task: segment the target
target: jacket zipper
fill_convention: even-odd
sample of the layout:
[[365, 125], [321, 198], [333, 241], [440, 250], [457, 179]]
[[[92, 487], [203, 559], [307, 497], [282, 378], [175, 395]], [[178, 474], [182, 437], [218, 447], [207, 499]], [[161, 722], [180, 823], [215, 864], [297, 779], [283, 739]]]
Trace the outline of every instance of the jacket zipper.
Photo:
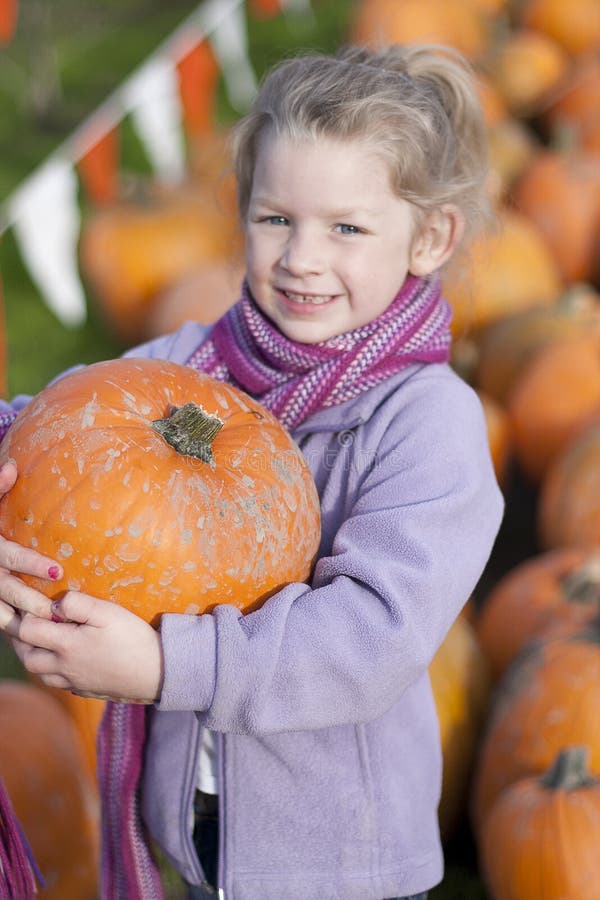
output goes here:
[[[225, 882], [225, 786], [224, 743], [224, 733], [215, 731], [217, 756], [217, 776], [219, 803], [219, 830], [218, 853], [218, 869], [217, 884], [222, 886]], [[225, 891], [223, 887], [218, 886], [218, 900], [225, 900]]]

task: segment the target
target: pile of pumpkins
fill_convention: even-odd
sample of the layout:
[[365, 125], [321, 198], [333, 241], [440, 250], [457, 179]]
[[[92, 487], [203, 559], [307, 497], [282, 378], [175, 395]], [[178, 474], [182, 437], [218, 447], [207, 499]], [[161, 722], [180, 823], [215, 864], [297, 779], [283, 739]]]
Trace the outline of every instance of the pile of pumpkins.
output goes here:
[[453, 308], [453, 366], [479, 393], [485, 412], [493, 462], [507, 501], [507, 522], [516, 515], [520, 492], [531, 497], [528, 538], [517, 561], [502, 546], [510, 537], [504, 527], [494, 551], [496, 575], [486, 580], [452, 629], [430, 669], [440, 719], [445, 768], [440, 818], [443, 838], [451, 838], [460, 822], [468, 819], [477, 849], [481, 876], [492, 900], [589, 900], [600, 877], [600, 429], [600, 4], [595, 0], [385, 0], [356, 1], [351, 37], [359, 43], [436, 42], [452, 45], [467, 55], [477, 73], [488, 134], [491, 174], [489, 187], [499, 227], [475, 241], [465, 267], [445, 273], [445, 292]]

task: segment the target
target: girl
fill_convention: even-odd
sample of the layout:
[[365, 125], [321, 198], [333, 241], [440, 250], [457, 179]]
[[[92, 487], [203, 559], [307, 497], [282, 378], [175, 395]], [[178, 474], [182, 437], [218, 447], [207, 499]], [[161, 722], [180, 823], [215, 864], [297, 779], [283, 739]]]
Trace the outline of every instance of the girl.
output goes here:
[[[247, 252], [247, 273], [240, 301], [209, 331], [195, 323], [128, 353], [183, 362], [243, 388], [269, 407], [292, 432], [310, 464], [322, 504], [322, 541], [311, 584], [292, 583], [247, 617], [224, 603], [209, 616], [164, 615], [158, 631], [116, 605], [72, 592], [53, 605], [10, 572], [57, 575], [61, 562], [4, 542], [0, 548], [0, 608], [2, 623], [26, 668], [50, 684], [89, 695], [144, 700], [147, 704], [110, 703], [100, 733], [100, 776], [105, 799], [102, 898], [159, 898], [161, 888], [145, 838], [150, 835], [189, 884], [189, 897], [225, 896], [228, 900], [376, 900], [422, 896], [443, 877], [443, 860], [437, 822], [441, 761], [438, 727], [428, 674], [429, 663], [485, 567], [501, 519], [502, 501], [492, 470], [483, 415], [475, 394], [448, 366], [449, 310], [440, 293], [439, 271], [486, 217], [485, 132], [471, 76], [461, 58], [440, 48], [393, 47], [377, 52], [353, 48], [332, 57], [313, 55], [284, 62], [266, 78], [253, 109], [235, 130], [234, 154]], [[0, 493], [9, 490], [17, 473], [10, 463], [0, 473]]]

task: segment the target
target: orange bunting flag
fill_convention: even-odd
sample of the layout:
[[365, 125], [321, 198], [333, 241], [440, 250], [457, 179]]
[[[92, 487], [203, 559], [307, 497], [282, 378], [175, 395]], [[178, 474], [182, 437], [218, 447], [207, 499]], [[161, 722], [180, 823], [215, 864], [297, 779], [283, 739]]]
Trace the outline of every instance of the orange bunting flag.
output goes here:
[[87, 195], [92, 202], [99, 205], [105, 205], [115, 200], [118, 193], [119, 142], [117, 129], [113, 128], [104, 132], [88, 151], [83, 154], [77, 164], [80, 177]]
[[0, 0], [0, 43], [9, 43], [13, 36], [16, 28], [18, 8], [18, 4], [17, 0]]
[[274, 17], [280, 13], [282, 9], [281, 0], [250, 0], [250, 8], [253, 14], [258, 18], [265, 19]]
[[214, 100], [219, 74], [219, 66], [208, 41], [204, 40], [193, 48], [178, 61], [177, 68], [179, 80], [180, 96], [183, 112], [184, 126], [189, 136], [197, 136], [211, 131], [214, 123]]

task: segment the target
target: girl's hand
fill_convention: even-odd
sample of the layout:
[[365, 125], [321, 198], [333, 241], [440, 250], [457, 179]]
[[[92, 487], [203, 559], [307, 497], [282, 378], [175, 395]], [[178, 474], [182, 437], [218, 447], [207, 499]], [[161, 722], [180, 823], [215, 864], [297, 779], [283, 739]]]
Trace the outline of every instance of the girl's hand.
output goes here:
[[[4, 539], [0, 535], [0, 629], [7, 630], [17, 624], [21, 613], [31, 613], [46, 619], [51, 619], [51, 601], [41, 593], [28, 586], [18, 577], [18, 573], [32, 575], [53, 580], [62, 577], [62, 570], [59, 564], [34, 550]], [[0, 466], [0, 498], [10, 491], [17, 479], [17, 469], [14, 461], [9, 461]]]
[[79, 592], [69, 590], [62, 599], [52, 604], [53, 622], [28, 614], [15, 620], [7, 630], [11, 636], [14, 649], [27, 671], [39, 676], [46, 685], [66, 689], [85, 696], [151, 704], [160, 697], [162, 682], [162, 654], [160, 637], [157, 631], [142, 619], [112, 602], [99, 600]]

